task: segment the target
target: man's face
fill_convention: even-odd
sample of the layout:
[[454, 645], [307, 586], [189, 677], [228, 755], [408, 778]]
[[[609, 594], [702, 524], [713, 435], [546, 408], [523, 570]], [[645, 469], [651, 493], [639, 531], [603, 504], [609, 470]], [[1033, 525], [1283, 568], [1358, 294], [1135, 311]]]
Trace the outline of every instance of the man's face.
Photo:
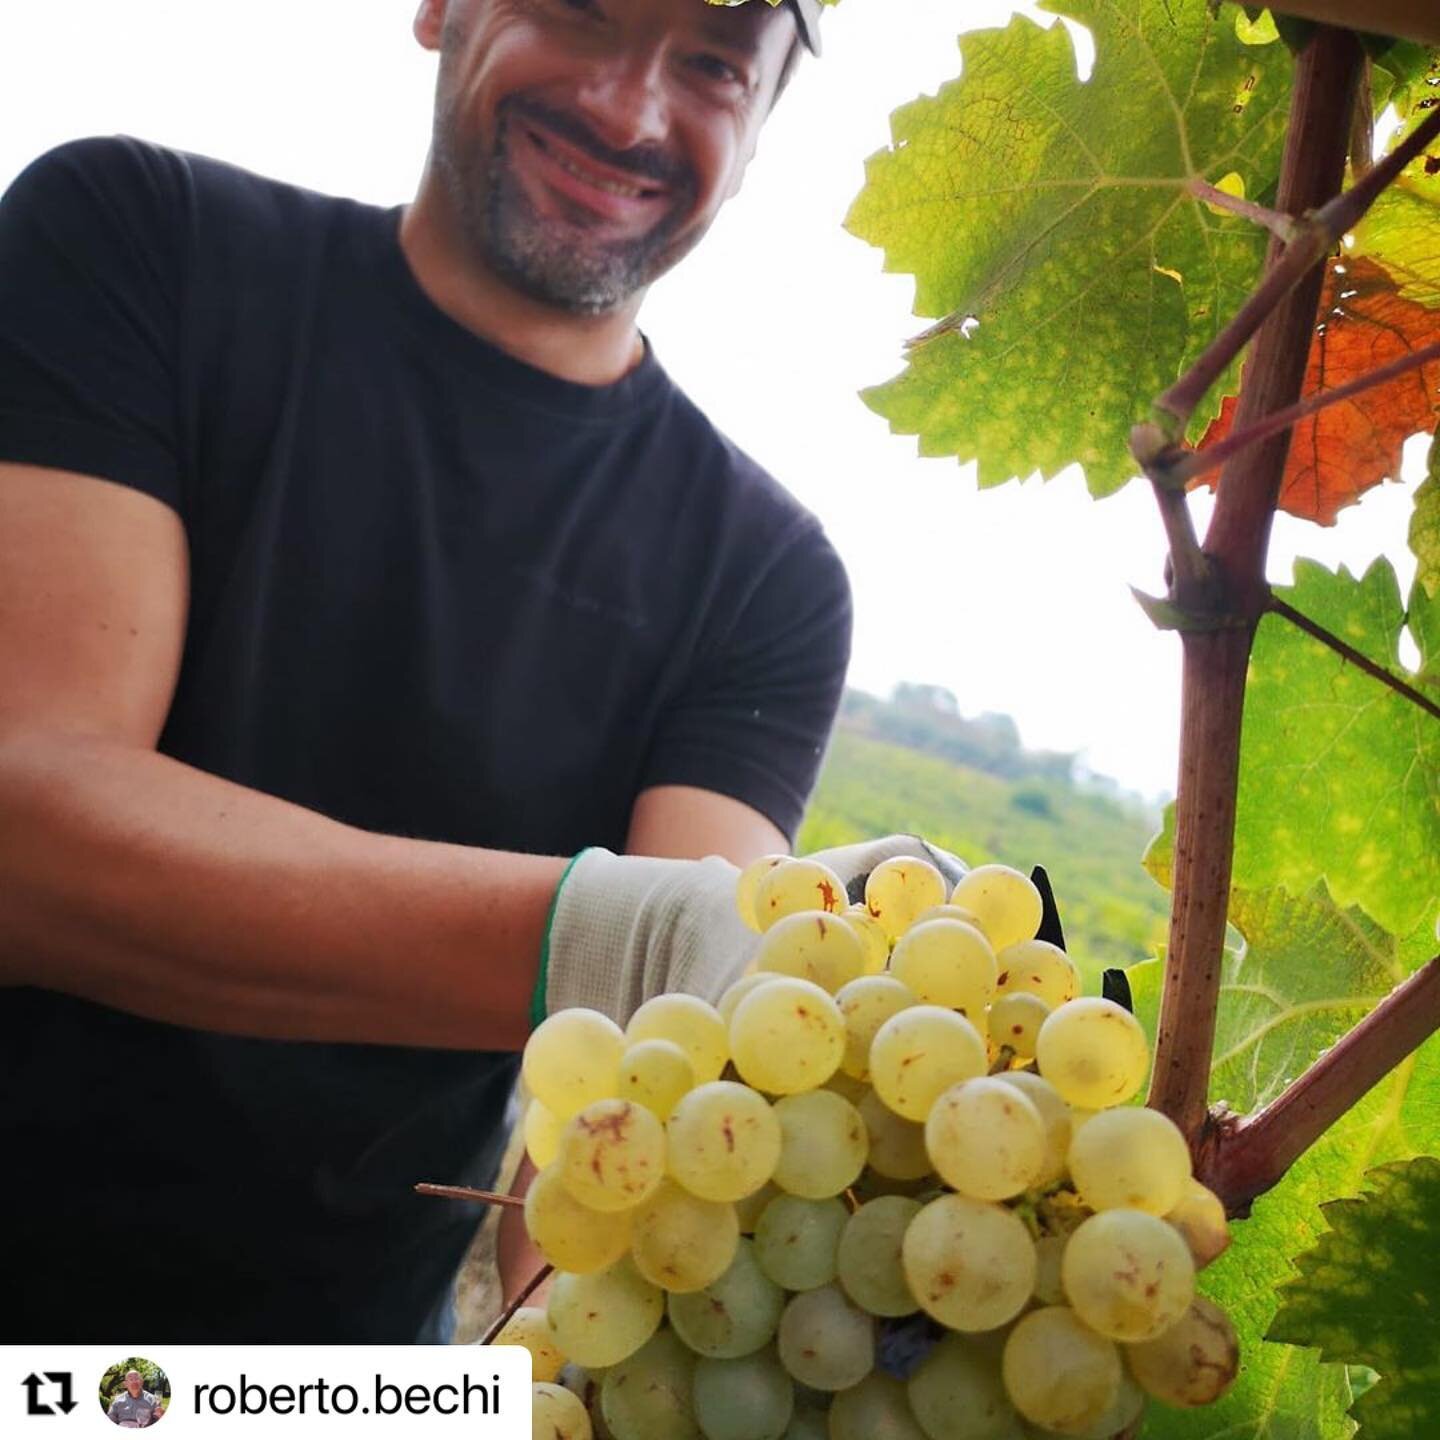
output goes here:
[[142, 1381], [140, 1375], [136, 1372], [131, 1371], [125, 1378], [125, 1385], [132, 1397], [138, 1397], [142, 1387]]
[[740, 182], [795, 33], [792, 15], [758, 0], [730, 9], [696, 0], [448, 0], [424, 0], [416, 31], [438, 33], [441, 56], [432, 152], [436, 173], [470, 252], [509, 284], [542, 302], [573, 313], [600, 314], [614, 309], [677, 262], [700, 239]]

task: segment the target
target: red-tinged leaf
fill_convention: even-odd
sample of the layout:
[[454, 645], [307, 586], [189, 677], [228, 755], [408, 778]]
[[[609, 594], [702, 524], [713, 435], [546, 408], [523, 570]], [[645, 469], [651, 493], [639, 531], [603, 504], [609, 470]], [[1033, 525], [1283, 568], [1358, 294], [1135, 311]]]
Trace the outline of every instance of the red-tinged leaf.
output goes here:
[[[1434, 431], [1440, 416], [1440, 362], [1439, 358], [1384, 385], [1362, 392], [1295, 425], [1279, 501], [1280, 508], [1302, 518], [1333, 525], [1338, 511], [1385, 478], [1398, 476], [1403, 442], [1414, 433]], [[1440, 312], [1401, 298], [1390, 275], [1372, 259], [1350, 256], [1330, 262], [1302, 391], [1306, 397], [1351, 381], [1440, 340]], [[1207, 430], [1201, 448], [1220, 440], [1231, 428], [1236, 400], [1227, 396], [1221, 414]], [[1214, 486], [1219, 471], [1195, 482]]]

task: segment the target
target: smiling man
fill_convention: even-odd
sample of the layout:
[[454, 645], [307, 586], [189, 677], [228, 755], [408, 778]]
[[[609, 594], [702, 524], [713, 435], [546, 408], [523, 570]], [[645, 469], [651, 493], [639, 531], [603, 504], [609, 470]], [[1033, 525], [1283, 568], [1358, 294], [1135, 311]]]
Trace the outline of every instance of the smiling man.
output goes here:
[[[635, 324], [646, 287], [697, 243], [740, 183], [765, 118], [816, 19], [818, 0], [714, 8], [697, 0], [424, 0], [414, 30], [440, 56], [433, 145], [413, 204], [383, 210], [315, 193], [134, 139], [81, 140], [37, 159], [0, 202], [0, 1015], [0, 1139], [28, 1178], [5, 1189], [8, 1234], [28, 1258], [1, 1327], [7, 1339], [328, 1342], [445, 1338], [451, 1280], [477, 1222], [472, 1207], [413, 1197], [415, 1180], [492, 1182], [520, 1045], [546, 1011], [584, 1002], [622, 1019], [648, 994], [679, 987], [714, 996], [739, 969], [732, 868], [793, 838], [840, 695], [849, 644], [849, 588], [820, 526], [675, 387]], [[164, 1236], [166, 1285], [114, 1288], [109, 1267], [142, 1233]], [[168, 1135], [163, 1163], [136, 1164], [128, 1132], [112, 1123], [116, 1097]]]

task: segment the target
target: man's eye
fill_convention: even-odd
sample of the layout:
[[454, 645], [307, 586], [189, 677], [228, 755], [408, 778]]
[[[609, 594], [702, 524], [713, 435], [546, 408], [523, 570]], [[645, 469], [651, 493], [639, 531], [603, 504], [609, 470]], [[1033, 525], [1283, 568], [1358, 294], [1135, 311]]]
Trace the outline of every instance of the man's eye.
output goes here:
[[573, 12], [586, 14], [598, 18], [603, 18], [599, 5], [593, 0], [558, 0], [562, 7]]
[[744, 77], [738, 67], [714, 54], [703, 53], [695, 55], [692, 59], [692, 64], [708, 78], [724, 83], [743, 83]]

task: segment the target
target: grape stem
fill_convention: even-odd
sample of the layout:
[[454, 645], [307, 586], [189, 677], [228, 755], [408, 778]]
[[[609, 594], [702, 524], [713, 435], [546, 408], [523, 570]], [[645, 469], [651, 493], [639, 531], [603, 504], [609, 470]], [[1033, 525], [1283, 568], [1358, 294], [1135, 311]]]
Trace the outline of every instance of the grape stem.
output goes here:
[[482, 1337], [478, 1343], [482, 1345], [490, 1345], [524, 1304], [552, 1273], [554, 1267], [544, 1263], [503, 1310]]
[[454, 1199], [503, 1207], [524, 1208], [524, 1197], [461, 1186], [435, 1184], [422, 1182], [414, 1185], [414, 1193], [432, 1197]]
[[1297, 223], [1294, 217], [1221, 190], [1196, 177], [1189, 181], [1186, 188], [1196, 198], [1209, 205], [1227, 210], [1269, 230], [1287, 243], [1297, 235]]

